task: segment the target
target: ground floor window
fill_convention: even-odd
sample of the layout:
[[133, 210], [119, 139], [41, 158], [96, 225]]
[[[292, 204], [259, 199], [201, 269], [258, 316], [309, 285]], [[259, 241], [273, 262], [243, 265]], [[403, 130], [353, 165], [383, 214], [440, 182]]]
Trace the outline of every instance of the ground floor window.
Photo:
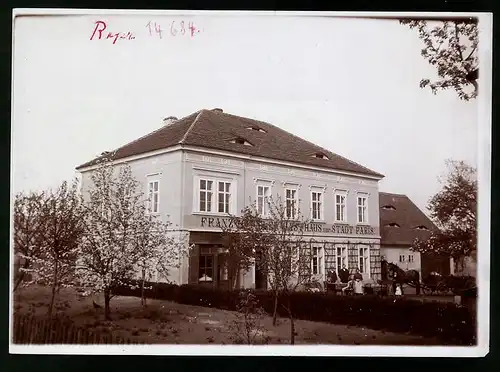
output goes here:
[[336, 250], [335, 246], [331, 243], [325, 243], [324, 252], [324, 261], [325, 271], [327, 274], [331, 272], [336, 270], [336, 257], [335, 250]]
[[343, 246], [336, 248], [336, 265], [337, 273], [339, 273], [341, 269], [345, 267], [347, 268], [347, 257], [348, 259], [347, 252], [347, 248]]
[[361, 273], [370, 273], [369, 265], [370, 261], [370, 255], [369, 248], [367, 247], [360, 247], [358, 250], [358, 269], [359, 269]]
[[321, 274], [322, 272], [322, 247], [318, 246], [316, 246], [312, 248], [312, 260], [311, 267], [313, 276], [314, 275]]
[[209, 255], [205, 254], [199, 256], [199, 273], [198, 277], [200, 282], [212, 282], [213, 280], [213, 255]]

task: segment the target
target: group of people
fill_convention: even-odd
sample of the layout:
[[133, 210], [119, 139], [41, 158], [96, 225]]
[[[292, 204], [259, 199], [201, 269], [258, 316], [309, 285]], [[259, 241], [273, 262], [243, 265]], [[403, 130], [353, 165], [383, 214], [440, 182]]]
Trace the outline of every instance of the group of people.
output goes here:
[[[354, 273], [350, 274], [348, 270], [344, 264], [343, 266], [339, 271], [338, 277], [334, 269], [328, 272], [328, 279], [327, 279], [329, 283], [337, 283], [340, 278], [340, 282], [347, 285], [342, 288], [342, 293], [345, 294], [346, 292], [351, 293], [355, 295], [361, 295], [364, 293], [363, 288], [363, 277], [359, 269], [356, 268]], [[396, 283], [394, 280], [393, 287], [393, 291], [394, 295], [398, 296], [402, 296], [402, 289], [400, 283]]]
[[358, 268], [353, 274], [350, 274], [348, 270], [344, 264], [343, 266], [339, 271], [338, 277], [335, 270], [330, 270], [328, 276], [328, 282], [333, 283], [337, 283], [339, 279], [341, 283], [348, 285], [342, 288], [342, 293], [351, 292], [355, 295], [363, 295], [363, 278]]

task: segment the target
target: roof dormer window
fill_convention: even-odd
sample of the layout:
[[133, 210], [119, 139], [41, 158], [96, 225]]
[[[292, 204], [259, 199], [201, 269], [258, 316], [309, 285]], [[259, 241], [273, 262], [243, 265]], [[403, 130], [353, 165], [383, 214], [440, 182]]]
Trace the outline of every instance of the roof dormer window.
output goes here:
[[400, 226], [400, 225], [394, 222], [392, 223], [390, 223], [386, 225], [386, 226], [399, 228]]
[[382, 208], [386, 210], [396, 210], [396, 208], [392, 205], [384, 205]]
[[416, 226], [415, 229], [420, 230], [428, 230], [428, 228], [424, 225], [418, 225], [420, 226]]
[[239, 144], [249, 146], [254, 146], [243, 138], [239, 137], [231, 140], [229, 141], [232, 143]]
[[266, 131], [259, 127], [260, 126], [254, 125], [252, 126], [247, 128], [247, 129], [260, 132], [262, 133], [266, 133]]
[[321, 153], [316, 153], [312, 156], [319, 159], [323, 159], [328, 160], [328, 158], [325, 154]]

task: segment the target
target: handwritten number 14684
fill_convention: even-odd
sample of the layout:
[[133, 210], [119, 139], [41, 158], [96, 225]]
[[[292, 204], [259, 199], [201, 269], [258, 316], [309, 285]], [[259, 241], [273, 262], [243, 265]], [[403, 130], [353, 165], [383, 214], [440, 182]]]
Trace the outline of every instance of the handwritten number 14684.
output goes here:
[[[169, 32], [171, 36], [178, 36], [189, 35], [193, 37], [198, 33], [200, 33], [200, 30], [196, 28], [193, 22], [191, 20], [187, 25], [184, 20], [179, 22], [175, 21], [171, 21]], [[164, 31], [159, 23], [150, 21], [146, 24], [146, 28], [148, 29], [150, 36], [157, 35], [161, 39], [163, 38], [165, 29]]]

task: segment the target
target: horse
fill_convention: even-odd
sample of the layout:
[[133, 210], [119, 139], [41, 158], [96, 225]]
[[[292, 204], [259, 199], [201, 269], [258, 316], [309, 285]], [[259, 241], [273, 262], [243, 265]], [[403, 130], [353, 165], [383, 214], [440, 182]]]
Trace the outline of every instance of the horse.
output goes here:
[[398, 283], [403, 289], [403, 285], [406, 284], [416, 288], [416, 294], [420, 295], [421, 286], [420, 279], [420, 275], [418, 271], [413, 269], [405, 271], [395, 264], [393, 263], [387, 263], [387, 275], [388, 279], [392, 281], [393, 288], [393, 292], [395, 292], [395, 288]]

